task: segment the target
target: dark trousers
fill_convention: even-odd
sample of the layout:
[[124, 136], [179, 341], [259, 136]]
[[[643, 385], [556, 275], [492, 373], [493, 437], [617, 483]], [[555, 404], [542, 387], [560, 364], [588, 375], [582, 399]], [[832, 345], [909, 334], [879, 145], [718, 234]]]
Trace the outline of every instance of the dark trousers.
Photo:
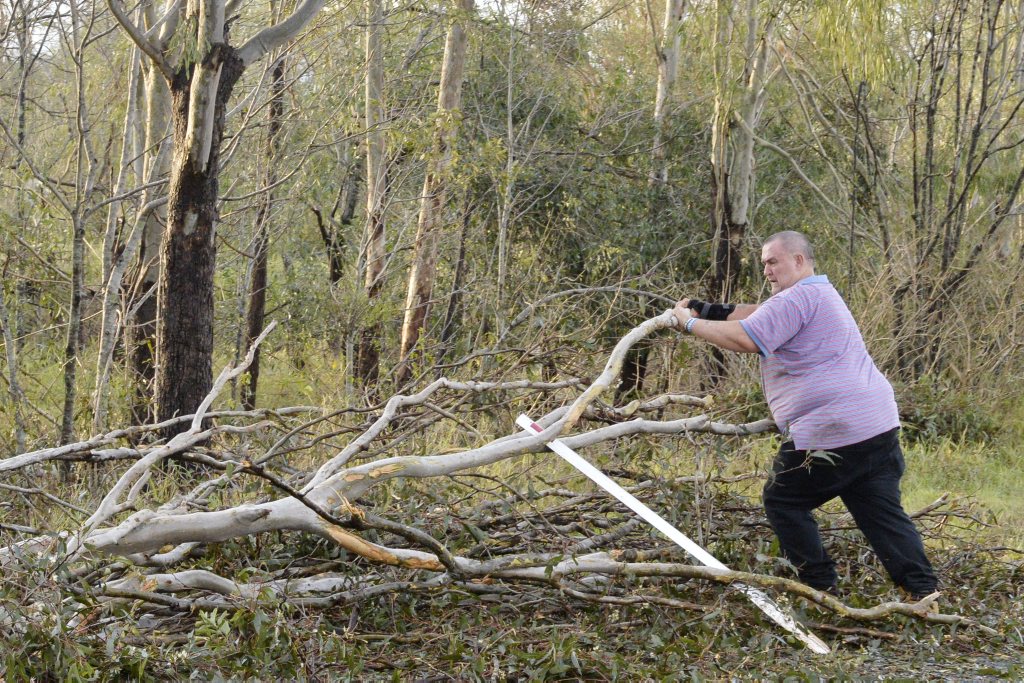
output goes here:
[[793, 442], [783, 443], [774, 462], [772, 476], [764, 488], [763, 499], [767, 516], [786, 558], [796, 566], [801, 581], [817, 589], [830, 589], [836, 582], [835, 562], [825, 552], [812, 510], [837, 497], [844, 503], [894, 582], [917, 598], [935, 591], [937, 580], [925, 553], [921, 536], [901, 505], [899, 482], [906, 466], [899, 443], [898, 428], [861, 442], [825, 452], [827, 459], [794, 448]]

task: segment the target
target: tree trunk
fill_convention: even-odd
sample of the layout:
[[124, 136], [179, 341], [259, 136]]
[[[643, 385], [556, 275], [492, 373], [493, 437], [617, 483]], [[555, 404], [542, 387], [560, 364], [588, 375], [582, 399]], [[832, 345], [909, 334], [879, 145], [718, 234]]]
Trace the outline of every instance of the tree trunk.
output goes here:
[[160, 219], [152, 215], [145, 225], [143, 240], [139, 255], [139, 272], [132, 290], [132, 309], [129, 339], [132, 398], [131, 412], [133, 424], [148, 424], [156, 419], [154, 399], [157, 292], [159, 277], [159, 254], [166, 211]]
[[26, 452], [25, 407], [26, 400], [20, 385], [19, 373], [18, 350], [14, 334], [11, 327], [10, 318], [6, 304], [4, 288], [0, 284], [0, 333], [3, 339], [8, 373], [6, 379], [8, 387], [8, 393], [12, 403], [16, 446], [15, 455]]
[[469, 229], [471, 214], [470, 202], [467, 200], [464, 207], [459, 238], [459, 248], [450, 296], [444, 322], [441, 333], [441, 351], [437, 357], [440, 363], [452, 349], [456, 332], [461, 323], [463, 304], [463, 290], [467, 266], [466, 255], [466, 246]]
[[[106, 0], [114, 18], [166, 78], [170, 86], [174, 153], [168, 192], [168, 220], [161, 248], [161, 269], [159, 274], [155, 393], [157, 419], [194, 412], [212, 385], [213, 319], [213, 296], [220, 143], [223, 135], [228, 98], [245, 67], [296, 37], [322, 8], [326, 0], [301, 0], [287, 18], [260, 30], [236, 50], [229, 43], [228, 28], [231, 18], [226, 0], [191, 0], [176, 12], [169, 12], [159, 25], [146, 31], [129, 18], [120, 0]], [[170, 436], [184, 427], [170, 428], [164, 436]]]
[[[754, 183], [754, 134], [764, 105], [768, 48], [772, 26], [766, 26], [764, 37], [760, 36], [756, 0], [747, 0], [746, 15], [746, 62], [744, 72], [744, 87], [734, 95], [728, 85], [731, 78], [727, 55], [721, 53], [716, 60], [716, 90], [712, 145], [712, 162], [714, 273], [709, 293], [712, 300], [729, 301], [737, 288], [742, 270], [742, 258]], [[722, 0], [719, 5], [718, 39], [723, 51], [727, 49], [733, 29], [733, 7], [730, 0]], [[740, 106], [735, 108], [731, 102], [735, 96], [740, 99]], [[740, 125], [735, 125], [733, 118], [740, 118]]]
[[[167, 208], [165, 203], [146, 216], [137, 262], [138, 271], [131, 289], [129, 319], [128, 345], [132, 395], [131, 411], [134, 424], [144, 424], [154, 421], [156, 416], [154, 401], [157, 296], [160, 268], [160, 248], [163, 232], [167, 222]], [[144, 127], [144, 164], [143, 177], [154, 179], [167, 176], [170, 161], [169, 118], [171, 103], [168, 85], [154, 65], [145, 63], [144, 72], [146, 87], [146, 111]], [[146, 9], [147, 27], [157, 20], [151, 3]]]
[[72, 42], [76, 69], [76, 146], [75, 203], [70, 213], [72, 233], [72, 271], [70, 300], [64, 358], [64, 403], [61, 422], [60, 443], [66, 444], [75, 440], [75, 405], [77, 401], [77, 372], [80, 360], [82, 310], [85, 291], [85, 235], [84, 202], [91, 194], [98, 165], [93, 163], [88, 137], [90, 126], [85, 99], [85, 67], [84, 50], [86, 38], [91, 32], [91, 25], [84, 23], [77, 2], [72, 1], [70, 5]]
[[[1024, 102], [1022, 91], [1002, 86], [1019, 67], [1024, 45], [1013, 8], [1001, 2], [980, 2], [977, 15], [967, 3], [955, 5], [933, 16], [930, 30], [935, 37], [928, 42], [918, 62], [908, 109], [913, 148], [914, 252], [901, 283], [894, 291], [894, 337], [899, 340], [897, 362], [900, 371], [908, 380], [944, 368], [950, 355], [942, 351], [945, 341], [960, 332], [960, 325], [949, 325], [944, 318], [964, 286], [983, 262], [983, 254], [995, 247], [1004, 224], [1014, 211], [1024, 180], [1021, 169], [1019, 121]], [[988, 174], [995, 172], [1002, 177], [994, 184]]]
[[214, 334], [215, 225], [217, 212], [220, 143], [223, 133], [228, 98], [243, 69], [243, 64], [229, 44], [215, 44], [205, 64], [179, 70], [170, 85], [174, 136], [174, 154], [168, 194], [168, 222], [161, 247], [161, 269], [157, 296], [156, 397], [157, 419], [163, 421], [176, 415], [193, 413], [212, 386], [212, 361]]
[[667, 126], [666, 106], [677, 76], [680, 45], [679, 29], [686, 4], [685, 0], [666, 0], [664, 23], [661, 44], [657, 52], [658, 74], [654, 113], [654, 135], [652, 147], [652, 169], [651, 182], [665, 183], [668, 179], [668, 168], [665, 151], [665, 134]]
[[[117, 241], [121, 216], [121, 202], [113, 202], [109, 205], [103, 248], [103, 282], [101, 310], [101, 326], [97, 356], [95, 387], [93, 395], [93, 433], [101, 433], [106, 425], [108, 387], [117, 337], [121, 333], [123, 317], [120, 309], [123, 276], [136, 251], [143, 232], [142, 226], [135, 226], [127, 244], [119, 245]], [[137, 156], [133, 137], [137, 129], [139, 82], [141, 67], [141, 53], [137, 47], [131, 51], [129, 88], [121, 144], [121, 153], [113, 194], [118, 197], [124, 193], [133, 158]], [[123, 247], [118, 254], [118, 246]]]
[[[369, 307], [374, 306], [382, 288], [385, 268], [385, 229], [384, 208], [387, 189], [386, 142], [384, 132], [381, 128], [384, 119], [383, 101], [384, 72], [381, 39], [383, 16], [381, 0], [367, 0], [365, 120], [367, 133], [366, 174], [367, 180], [365, 246], [365, 276], [364, 285]], [[361, 330], [356, 362], [356, 376], [365, 389], [372, 389], [377, 383], [382, 329], [378, 322]]]
[[[746, 0], [746, 37], [743, 87], [735, 93], [730, 84], [736, 78], [731, 73], [729, 51], [734, 29], [735, 0], [720, 0], [718, 6], [715, 100], [712, 130], [712, 240], [714, 251], [714, 265], [712, 278], [707, 294], [709, 300], [730, 301], [739, 286], [754, 183], [754, 134], [765, 100], [765, 73], [771, 29], [770, 23], [763, 37], [759, 35], [759, 20], [756, 0]], [[707, 376], [712, 387], [725, 374], [724, 355], [719, 349], [712, 349]], [[739, 99], [739, 107], [735, 106], [734, 99]]]
[[[267, 282], [267, 266], [270, 236], [270, 215], [273, 207], [274, 187], [277, 181], [277, 169], [280, 153], [280, 136], [284, 112], [285, 70], [285, 59], [282, 55], [274, 65], [268, 119], [266, 189], [260, 200], [257, 218], [257, 233], [254, 249], [254, 258], [246, 319], [246, 329], [243, 351], [248, 349], [259, 336], [264, 326]], [[248, 380], [242, 384], [242, 404], [245, 409], [251, 410], [255, 407], [260, 369], [260, 350], [257, 346], [254, 352], [253, 359], [246, 373]]]
[[361, 159], [352, 154], [353, 145], [344, 144], [339, 166], [345, 170], [341, 179], [336, 200], [329, 214], [325, 217], [321, 208], [314, 206], [312, 210], [316, 218], [319, 231], [327, 252], [329, 269], [329, 280], [333, 284], [340, 282], [344, 274], [346, 243], [346, 232], [343, 228], [350, 226], [354, 218], [359, 194], [359, 182], [362, 174]]
[[[465, 58], [468, 40], [463, 24], [464, 18], [456, 15], [447, 35], [439, 91], [437, 123], [433, 148], [425, 178], [412, 264], [410, 270], [401, 339], [400, 358], [397, 379], [399, 385], [406, 383], [411, 376], [412, 354], [420, 338], [429, 311], [436, 273], [436, 264], [443, 221], [447, 180], [451, 159], [452, 123], [461, 102], [461, 90]], [[473, 12], [474, 0], [457, 0], [458, 10], [466, 13]]]

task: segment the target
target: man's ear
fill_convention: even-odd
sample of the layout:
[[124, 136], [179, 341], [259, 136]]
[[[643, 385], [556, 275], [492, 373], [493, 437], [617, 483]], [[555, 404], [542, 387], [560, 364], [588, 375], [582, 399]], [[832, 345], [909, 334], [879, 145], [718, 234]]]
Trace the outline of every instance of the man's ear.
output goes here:
[[802, 269], [806, 263], [806, 259], [804, 255], [798, 252], [794, 254], [795, 263], [798, 269]]

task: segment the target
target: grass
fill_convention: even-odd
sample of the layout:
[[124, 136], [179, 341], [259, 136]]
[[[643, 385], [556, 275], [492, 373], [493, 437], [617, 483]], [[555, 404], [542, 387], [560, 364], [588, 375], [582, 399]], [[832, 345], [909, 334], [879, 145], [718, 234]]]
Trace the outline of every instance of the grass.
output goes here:
[[1020, 491], [1024, 489], [1024, 471], [1009, 439], [988, 443], [970, 442], [943, 437], [906, 446], [907, 472], [904, 478], [904, 502], [907, 509], [917, 509], [930, 503], [946, 492], [955, 497], [973, 499], [985, 514], [984, 521], [990, 525], [982, 534], [991, 543], [1024, 549], [1024, 506], [1021, 502]]

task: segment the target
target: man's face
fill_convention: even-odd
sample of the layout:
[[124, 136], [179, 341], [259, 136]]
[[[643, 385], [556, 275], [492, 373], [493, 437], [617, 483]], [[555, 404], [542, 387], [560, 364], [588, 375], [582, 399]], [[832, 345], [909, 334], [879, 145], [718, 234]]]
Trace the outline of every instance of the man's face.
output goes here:
[[770, 284], [773, 295], [790, 287], [806, 276], [805, 269], [806, 262], [802, 254], [789, 252], [781, 241], [774, 241], [763, 245], [761, 261], [764, 265], [764, 275]]

